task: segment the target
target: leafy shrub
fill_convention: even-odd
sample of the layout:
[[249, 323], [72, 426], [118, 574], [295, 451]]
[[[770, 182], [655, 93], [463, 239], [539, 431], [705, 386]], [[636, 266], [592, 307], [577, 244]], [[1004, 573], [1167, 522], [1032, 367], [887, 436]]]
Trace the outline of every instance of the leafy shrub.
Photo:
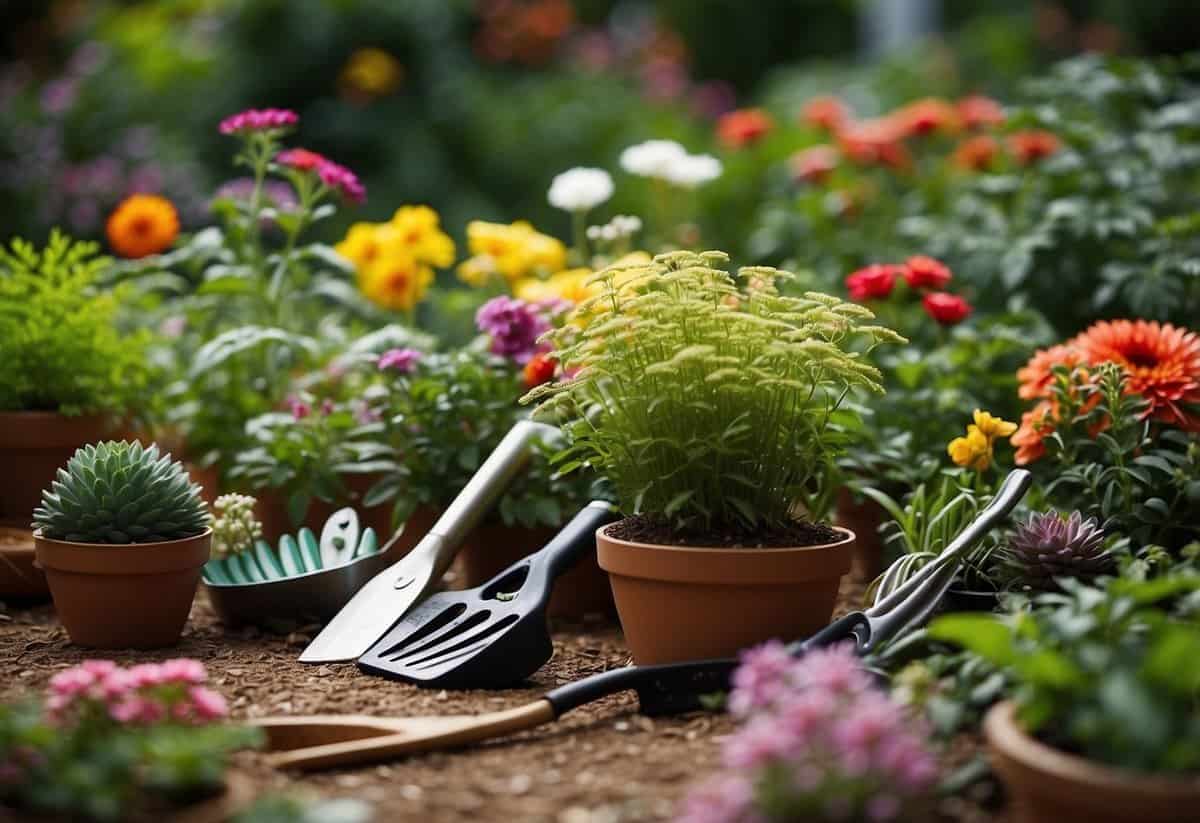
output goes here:
[[881, 391], [879, 372], [863, 356], [881, 342], [904, 342], [894, 331], [867, 324], [874, 315], [866, 308], [813, 292], [799, 298], [781, 295], [775, 285], [790, 274], [766, 268], [742, 268], [736, 278], [719, 267], [729, 259], [722, 252], [660, 254], [650, 265], [609, 269], [597, 276], [603, 293], [578, 305], [576, 320], [549, 335], [567, 378], [529, 393], [527, 400], [545, 399], [540, 411], [545, 417], [562, 419], [573, 443], [564, 456], [563, 472], [588, 464], [610, 479], [626, 512], [664, 518], [679, 532], [724, 527], [751, 533], [785, 525], [796, 502], [809, 496], [830, 469], [841, 444], [829, 419], [852, 390]]
[[11, 250], [0, 247], [0, 409], [14, 411], [57, 411], [67, 414], [103, 412], [125, 412], [134, 407], [150, 376], [145, 357], [146, 333], [123, 334], [116, 325], [120, 294], [101, 290], [97, 282], [110, 261], [97, 255], [98, 245], [74, 241], [56, 229], [42, 251], [18, 238], [11, 243]]

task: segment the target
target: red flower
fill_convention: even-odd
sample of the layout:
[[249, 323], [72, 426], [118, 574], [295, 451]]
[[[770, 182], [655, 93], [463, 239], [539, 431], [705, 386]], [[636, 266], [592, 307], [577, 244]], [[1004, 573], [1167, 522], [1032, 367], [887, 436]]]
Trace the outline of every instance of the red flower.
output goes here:
[[557, 362], [552, 356], [543, 353], [534, 355], [525, 366], [523, 372], [525, 388], [530, 389], [548, 382], [554, 378]]
[[922, 301], [923, 306], [927, 314], [939, 324], [945, 326], [953, 326], [963, 321], [972, 311], [971, 305], [960, 296], [944, 292], [932, 292], [925, 295]]
[[773, 118], [761, 108], [750, 108], [733, 111], [719, 117], [716, 128], [718, 138], [727, 148], [736, 149], [755, 143], [767, 135], [774, 128]]
[[839, 146], [844, 154], [854, 162], [863, 165], [880, 165], [896, 170], [906, 170], [912, 166], [912, 158], [902, 141], [904, 136], [903, 125], [895, 118], [891, 116], [850, 125], [838, 133]]
[[316, 152], [302, 148], [292, 148], [279, 153], [274, 159], [278, 164], [302, 171], [309, 171], [319, 169], [328, 162], [324, 156]]
[[964, 126], [968, 129], [977, 129], [992, 126], [998, 126], [1004, 122], [1005, 116], [1002, 106], [995, 100], [985, 96], [976, 94], [965, 97], [959, 100], [956, 105], [958, 114]]
[[903, 276], [909, 286], [915, 289], [926, 289], [943, 290], [952, 278], [951, 270], [943, 263], [929, 256], [919, 255], [908, 258], [902, 269]]
[[858, 301], [874, 299], [880, 299], [888, 297], [894, 288], [897, 267], [890, 264], [872, 264], [856, 271], [846, 277], [845, 284], [852, 299]]
[[970, 171], [984, 171], [991, 167], [999, 153], [1000, 147], [995, 138], [987, 135], [978, 135], [969, 138], [960, 143], [952, 155], [952, 162], [955, 166]]
[[1020, 164], [1025, 165], [1031, 165], [1057, 152], [1061, 146], [1061, 141], [1055, 134], [1044, 130], [1028, 130], [1012, 134], [1008, 139], [1009, 149]]
[[790, 158], [789, 163], [794, 179], [815, 183], [823, 183], [838, 165], [839, 153], [834, 147], [827, 145], [818, 145], [797, 152]]
[[957, 132], [961, 126], [959, 112], [954, 106], [944, 100], [933, 98], [926, 98], [906, 105], [894, 114], [898, 119], [906, 135], [924, 136], [937, 132], [950, 133]]
[[802, 121], [817, 128], [830, 133], [835, 133], [850, 122], [851, 112], [847, 105], [838, 97], [830, 95], [816, 97], [808, 101], [803, 108], [801, 115]]

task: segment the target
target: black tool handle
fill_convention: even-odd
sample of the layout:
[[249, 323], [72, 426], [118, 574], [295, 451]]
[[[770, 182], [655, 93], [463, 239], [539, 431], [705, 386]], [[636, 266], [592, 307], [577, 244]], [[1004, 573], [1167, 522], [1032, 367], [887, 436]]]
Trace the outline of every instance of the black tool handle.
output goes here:
[[[546, 694], [545, 698], [554, 709], [556, 717], [572, 709], [606, 696], [629, 690], [638, 692], [641, 713], [652, 716], [676, 714], [701, 709], [704, 696], [715, 695], [730, 690], [730, 677], [739, 665], [739, 660], [727, 658], [714, 660], [647, 666], [631, 666], [602, 673], [559, 687]], [[787, 649], [798, 658], [812, 649], [856, 637], [856, 630], [867, 622], [861, 613], [854, 613], [840, 619], [805, 641], [791, 644]]]
[[[576, 564], [579, 559], [595, 546], [595, 533], [597, 529], [618, 519], [618, 515], [612, 505], [604, 501], [592, 501], [582, 509], [540, 550], [529, 558], [529, 572], [522, 589], [548, 597], [552, 582]], [[507, 575], [510, 570], [505, 570], [497, 578]]]

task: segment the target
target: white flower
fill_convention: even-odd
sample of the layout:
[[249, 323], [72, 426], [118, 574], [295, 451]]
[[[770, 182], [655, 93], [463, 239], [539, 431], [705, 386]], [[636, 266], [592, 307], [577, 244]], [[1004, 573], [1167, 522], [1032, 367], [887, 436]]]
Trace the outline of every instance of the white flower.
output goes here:
[[686, 150], [680, 143], [670, 140], [650, 140], [625, 148], [620, 157], [620, 165], [628, 172], [641, 176], [668, 179], [668, 170], [679, 160], [687, 156]]
[[607, 201], [614, 193], [614, 183], [608, 172], [597, 168], [576, 167], [557, 175], [553, 180], [547, 195], [551, 205], [557, 208], [572, 212], [589, 210]]
[[664, 178], [676, 185], [687, 188], [694, 188], [715, 179], [722, 174], [722, 165], [717, 158], [706, 154], [701, 155], [686, 155], [676, 160], [669, 168]]

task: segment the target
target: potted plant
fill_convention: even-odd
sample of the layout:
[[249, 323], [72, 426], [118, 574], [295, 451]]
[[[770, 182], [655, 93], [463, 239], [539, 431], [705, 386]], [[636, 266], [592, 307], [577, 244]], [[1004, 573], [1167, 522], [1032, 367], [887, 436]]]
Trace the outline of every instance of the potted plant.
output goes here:
[[590, 467], [609, 479], [626, 518], [597, 532], [598, 562], [609, 574], [627, 642], [639, 664], [724, 656], [772, 637], [805, 637], [829, 620], [842, 576], [849, 568], [853, 533], [798, 518], [810, 496], [821, 492], [842, 444], [834, 418], [848, 393], [858, 390], [881, 391], [878, 372], [864, 358], [879, 342], [904, 340], [888, 329], [870, 325], [871, 311], [826, 295], [785, 296], [775, 286], [790, 274], [766, 268], [742, 268], [736, 278], [721, 268], [729, 259], [722, 252], [660, 254], [649, 265], [609, 269], [596, 276], [602, 293], [578, 305], [574, 319], [548, 335], [565, 376], [528, 394], [526, 400], [544, 400], [539, 414], [562, 423], [571, 441], [559, 471]]
[[208, 560], [212, 532], [199, 487], [191, 482], [183, 466], [154, 446], [144, 447], [139, 443], [106, 441], [79, 449], [43, 495], [42, 504], [34, 513], [37, 562], [44, 568], [56, 609], [73, 643], [96, 648], [156, 648], [177, 643], [187, 618], [204, 563]]
[[17, 811], [23, 820], [143, 821], [152, 820], [224, 823], [249, 806], [254, 799], [254, 787], [246, 780], [227, 773], [229, 754], [259, 744], [262, 734], [254, 728], [223, 723], [228, 711], [224, 698], [206, 685], [207, 671], [198, 660], [178, 659], [123, 668], [108, 660], [90, 660], [58, 672], [50, 679], [43, 701], [0, 706], [0, 808]]
[[1194, 696], [1200, 687], [1200, 627], [1152, 604], [1187, 594], [1193, 597], [1200, 584], [1194, 573], [1139, 582], [1128, 579], [1110, 580], [1103, 588], [1065, 579], [1059, 581], [1066, 593], [1039, 596], [1031, 608], [1003, 620], [989, 615], [947, 615], [930, 626], [931, 637], [964, 646], [1007, 674], [1012, 699], [991, 707], [983, 726], [993, 764], [1010, 793], [1017, 823], [1086, 820], [1098, 823], [1175, 821], [1200, 804], [1200, 713]]
[[115, 324], [124, 291], [101, 290], [99, 281], [110, 260], [97, 255], [97, 244], [76, 242], [56, 230], [43, 250], [19, 239], [12, 242], [11, 249], [0, 248], [0, 465], [0, 521], [26, 527], [43, 489], [53, 478], [56, 471], [80, 445], [100, 439], [122, 426], [147, 384], [149, 369], [145, 355], [145, 333], [123, 334]]

